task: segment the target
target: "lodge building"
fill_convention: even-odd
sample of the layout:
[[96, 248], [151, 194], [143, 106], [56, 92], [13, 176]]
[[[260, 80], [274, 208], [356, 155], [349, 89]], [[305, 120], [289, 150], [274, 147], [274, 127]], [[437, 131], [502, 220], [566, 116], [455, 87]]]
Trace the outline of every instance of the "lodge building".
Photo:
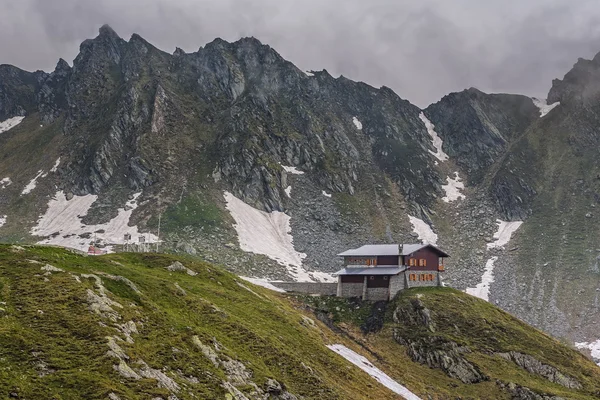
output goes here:
[[392, 299], [400, 291], [407, 288], [429, 286], [442, 286], [440, 273], [444, 271], [444, 258], [449, 257], [447, 253], [432, 244], [385, 244], [383, 245], [365, 245], [356, 249], [351, 249], [339, 254], [343, 258], [344, 268], [335, 274], [338, 278], [337, 289], [337, 297], [359, 297], [365, 300], [375, 301]]

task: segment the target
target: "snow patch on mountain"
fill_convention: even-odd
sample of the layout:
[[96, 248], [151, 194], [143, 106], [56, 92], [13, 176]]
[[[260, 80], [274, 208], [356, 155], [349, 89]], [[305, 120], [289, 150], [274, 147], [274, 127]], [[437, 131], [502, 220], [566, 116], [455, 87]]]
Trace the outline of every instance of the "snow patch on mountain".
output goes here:
[[417, 234], [419, 239], [424, 243], [427, 243], [435, 245], [437, 244], [438, 236], [436, 233], [434, 233], [430, 226], [422, 220], [416, 217], [408, 215], [410, 222], [413, 227], [413, 231]]
[[467, 197], [460, 191], [464, 189], [464, 184], [459, 176], [459, 172], [455, 172], [455, 178], [448, 177], [447, 180], [448, 183], [446, 185], [442, 185], [442, 189], [446, 192], [446, 196], [441, 199], [447, 203], [460, 199], [464, 199]]
[[21, 193], [21, 195], [25, 195], [28, 194], [36, 188], [37, 184], [37, 180], [40, 178], [43, 178], [48, 175], [41, 170], [37, 172], [37, 174], [24, 188]]
[[575, 347], [579, 349], [586, 349], [590, 350], [592, 358], [593, 358], [596, 363], [600, 366], [600, 339], [590, 343], [586, 342], [579, 342], [575, 343]]
[[286, 293], [286, 291], [275, 286], [270, 283], [266, 280], [263, 279], [240, 276], [240, 278], [251, 283], [271, 290], [274, 291], [282, 293]]
[[533, 97], [532, 100], [535, 106], [539, 109], [540, 113], [540, 118], [544, 117], [546, 115], [553, 109], [559, 105], [560, 105], [560, 102], [556, 102], [552, 104], [547, 104], [547, 100], [544, 99], [544, 100]]
[[302, 261], [307, 255], [295, 250], [291, 233], [290, 216], [282, 212], [275, 211], [268, 213], [257, 209], [245, 203], [229, 192], [224, 192], [226, 207], [235, 221], [234, 227], [238, 235], [240, 247], [243, 251], [265, 255], [286, 267], [290, 275], [297, 281], [336, 281], [330, 274], [319, 272], [309, 272], [303, 268]]
[[11, 177], [7, 177], [0, 180], [0, 189], [4, 189], [5, 188], [11, 184], [12, 184], [12, 180], [9, 178]]
[[290, 184], [288, 187], [284, 189], [285, 192], [288, 198], [291, 198], [291, 193], [292, 187]]
[[498, 226], [498, 230], [493, 236], [494, 241], [487, 244], [487, 249], [498, 248], [503, 248], [510, 240], [513, 233], [522, 225], [523, 221], [513, 221], [509, 222], [498, 219], [497, 222]]
[[422, 111], [419, 115], [419, 117], [424, 124], [428, 132], [432, 139], [434, 148], [436, 149], [436, 153], [428, 149], [429, 153], [436, 157], [439, 161], [443, 162], [449, 159], [449, 156], [444, 152], [442, 148], [443, 142], [435, 130], [435, 126], [431, 122], [425, 115]]
[[331, 198], [332, 196], [332, 195], [323, 190], [322, 193], [325, 197]]
[[2, 122], [0, 122], [0, 133], [3, 133], [13, 128], [22, 122], [25, 117], [19, 116], [17, 117], [10, 118]]
[[408, 400], [420, 400], [420, 398], [405, 387], [401, 385], [371, 363], [370, 363], [368, 359], [343, 345], [339, 344], [334, 344], [326, 346], [331, 350], [338, 354], [368, 374], [388, 389]]
[[31, 234], [36, 236], [47, 237], [39, 242], [39, 244], [51, 244], [86, 251], [95, 233], [96, 239], [100, 242], [109, 246], [106, 250], [111, 251], [110, 245], [123, 243], [125, 233], [136, 239], [143, 234], [146, 243], [156, 243], [158, 238], [150, 233], [141, 233], [137, 226], [129, 226], [131, 215], [138, 205], [137, 200], [141, 193], [135, 194], [132, 200], [128, 201], [125, 207], [118, 209], [118, 214], [115, 218], [104, 224], [88, 225], [83, 224], [81, 220], [88, 212], [93, 203], [97, 200], [97, 195], [74, 196], [71, 200], [67, 200], [64, 191], [59, 191], [49, 202], [46, 213], [40, 217], [36, 225], [31, 229]]
[[490, 286], [494, 281], [494, 276], [493, 272], [494, 268], [494, 264], [498, 258], [497, 256], [494, 256], [487, 260], [485, 267], [485, 270], [480, 283], [474, 288], [468, 288], [464, 291], [469, 294], [487, 301], [489, 301]]
[[304, 174], [304, 171], [299, 170], [295, 167], [291, 166], [286, 166], [282, 165], [282, 168], [288, 173], [296, 175], [300, 175]]
[[302, 71], [309, 77], [313, 77], [314, 75], [314, 73], [310, 71]]
[[5, 215], [1, 216], [0, 217], [0, 228], [5, 224], [7, 220], [7, 216]]
[[361, 122], [357, 117], [353, 117], [353, 122], [356, 127], [358, 130], [362, 130], [363, 126]]
[[51, 169], [50, 172], [55, 173], [53, 172], [57, 172], [58, 168], [59, 164], [60, 165], [61, 160], [60, 156], [56, 161], [54, 165]]

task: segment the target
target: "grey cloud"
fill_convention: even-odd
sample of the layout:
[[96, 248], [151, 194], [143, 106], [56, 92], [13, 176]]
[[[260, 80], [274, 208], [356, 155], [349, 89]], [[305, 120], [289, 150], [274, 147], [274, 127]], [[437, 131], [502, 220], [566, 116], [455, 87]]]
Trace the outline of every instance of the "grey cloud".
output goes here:
[[579, 0], [480, 1], [468, 0], [373, 0], [368, 2], [356, 0], [306, 0], [302, 1], [264, 0], [0, 0], [0, 63], [8, 63], [30, 70], [51, 70], [59, 57], [71, 60], [76, 56], [80, 41], [95, 36], [101, 24], [108, 23], [125, 39], [136, 32], [163, 50], [172, 52], [176, 46], [191, 52], [218, 36], [231, 41], [243, 36], [253, 36], [270, 45], [302, 69], [323, 69], [377, 86], [385, 85], [419, 106], [425, 106], [448, 93], [473, 86], [488, 92], [509, 92], [545, 97], [553, 78], [561, 78], [579, 57], [590, 58], [600, 50], [600, 10], [595, 1]]

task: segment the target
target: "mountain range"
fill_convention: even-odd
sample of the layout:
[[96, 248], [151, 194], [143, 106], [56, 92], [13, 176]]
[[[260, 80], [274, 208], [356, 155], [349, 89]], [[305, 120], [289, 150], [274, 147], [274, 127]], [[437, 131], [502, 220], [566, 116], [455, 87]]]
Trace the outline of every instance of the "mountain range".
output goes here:
[[384, 87], [377, 88], [323, 71], [302, 71], [253, 37], [230, 43], [218, 38], [193, 53], [161, 51], [135, 33], [127, 42], [105, 25], [96, 38], [84, 41], [72, 66], [61, 59], [53, 72], [27, 72], [10, 65], [0, 65], [0, 241], [14, 243], [47, 243], [86, 251], [91, 242], [108, 251], [155, 249], [194, 255], [243, 276], [272, 280], [329, 280], [341, 263], [334, 254], [367, 243], [404, 243], [427, 241], [439, 245], [451, 254], [444, 281], [450, 286], [473, 293], [554, 336], [590, 349], [600, 344], [597, 328], [600, 323], [600, 227], [596, 208], [600, 201], [600, 168], [597, 155], [600, 120], [600, 57], [578, 61], [562, 80], [554, 80], [546, 101], [513, 94], [486, 94], [474, 88], [450, 94], [423, 110]]

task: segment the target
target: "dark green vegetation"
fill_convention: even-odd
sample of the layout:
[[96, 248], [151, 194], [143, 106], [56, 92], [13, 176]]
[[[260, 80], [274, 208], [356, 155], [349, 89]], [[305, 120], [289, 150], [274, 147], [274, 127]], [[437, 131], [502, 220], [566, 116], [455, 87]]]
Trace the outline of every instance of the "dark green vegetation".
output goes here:
[[[334, 298], [299, 298], [275, 293], [250, 284], [215, 266], [189, 258], [152, 254], [122, 254], [88, 258], [54, 247], [23, 247], [3, 245], [0, 251], [0, 397], [15, 396], [22, 399], [106, 399], [112, 393], [123, 400], [175, 396], [179, 399], [247, 399], [289, 399], [286, 394], [308, 399], [393, 399], [398, 397], [327, 348], [327, 344], [341, 343], [361, 353], [389, 375], [424, 398], [510, 399], [510, 388], [524, 387], [537, 393], [553, 394], [575, 399], [591, 399], [600, 392], [600, 370], [584, 356], [519, 321], [491, 305], [449, 288], [409, 290], [386, 307], [371, 304]], [[420, 362], [408, 349], [413, 342], [425, 343], [418, 352], [442, 351], [448, 357], [456, 357], [448, 347], [451, 341], [462, 349], [457, 355], [476, 366], [486, 378], [478, 383], [465, 384], [442, 367]], [[498, 355], [512, 351], [530, 355], [578, 382], [578, 389], [568, 389], [524, 369]], [[366, 335], [359, 330], [368, 326], [378, 326]], [[268, 391], [275, 381], [282, 390]], [[372, 324], [373, 316], [379, 317], [382, 324]]]

